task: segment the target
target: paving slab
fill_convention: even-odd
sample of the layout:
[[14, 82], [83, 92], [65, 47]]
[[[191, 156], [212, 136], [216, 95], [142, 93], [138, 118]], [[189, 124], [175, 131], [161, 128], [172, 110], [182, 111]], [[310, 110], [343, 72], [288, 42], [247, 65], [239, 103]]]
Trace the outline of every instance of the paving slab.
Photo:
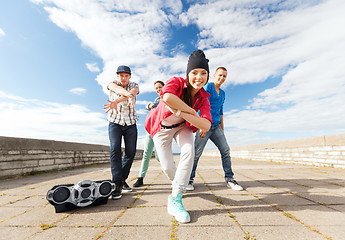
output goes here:
[[176, 234], [180, 240], [200, 239], [215, 239], [213, 240], [220, 239], [245, 239], [246, 235], [241, 228], [235, 225], [226, 227], [211, 225], [212, 224], [204, 226], [196, 227], [188, 227], [184, 225], [179, 226], [177, 229]]
[[112, 227], [105, 232], [104, 235], [101, 235], [100, 239], [110, 240], [119, 239], [119, 240], [124, 239], [128, 240], [149, 239], [170, 239], [171, 237], [171, 227], [169, 226], [114, 226], [116, 227]]
[[57, 227], [89, 227], [94, 228], [108, 226], [114, 221], [114, 219], [122, 213], [123, 209], [122, 207], [112, 207], [105, 205], [101, 206], [91, 206], [87, 208], [82, 209], [78, 209], [71, 214], [56, 223]]
[[39, 227], [25, 227], [27, 228], [21, 227], [2, 227], [0, 228], [1, 230], [0, 239], [6, 239], [17, 240], [28, 239], [32, 237], [35, 233], [40, 232], [41, 228]]
[[[134, 188], [132, 192], [124, 193], [122, 198], [118, 200], [109, 199], [107, 204], [87, 207], [56, 214], [54, 207], [45, 200], [46, 193], [55, 185], [78, 182], [82, 180], [100, 180], [111, 179], [110, 164], [105, 164], [83, 168], [48, 173], [0, 181], [0, 239], [147, 239], [248, 239], [252, 240], [301, 239], [344, 239], [345, 233], [345, 169], [339, 169], [238, 159], [233, 159], [233, 169], [236, 179], [246, 190], [236, 191], [226, 187], [220, 157], [201, 156], [195, 180], [195, 190], [186, 192], [183, 197], [183, 203], [191, 217], [191, 222], [186, 224], [179, 223], [167, 213], [167, 198], [171, 191], [171, 183], [161, 170], [158, 161], [152, 160], [142, 187]], [[141, 161], [134, 161], [127, 183], [131, 186], [136, 181], [140, 168]]]
[[105, 232], [105, 227], [76, 227], [73, 226], [69, 227], [55, 227], [42, 231], [42, 230], [33, 235], [29, 238], [27, 239], [36, 239], [40, 240], [53, 239], [59, 239], [78, 240], [83, 239], [87, 240], [91, 240], [97, 238], [104, 230]]
[[302, 228], [297, 226], [285, 228], [287, 227], [283, 225], [279, 226], [246, 226], [246, 230], [249, 232], [252, 239], [275, 240], [279, 239], [280, 240], [322, 240], [327, 239], [327, 237], [320, 234], [312, 231], [306, 228]]

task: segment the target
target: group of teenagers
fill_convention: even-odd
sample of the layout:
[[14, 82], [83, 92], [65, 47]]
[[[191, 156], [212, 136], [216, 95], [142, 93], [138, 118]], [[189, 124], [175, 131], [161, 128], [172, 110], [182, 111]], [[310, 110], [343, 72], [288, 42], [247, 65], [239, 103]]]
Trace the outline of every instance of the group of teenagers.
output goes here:
[[[145, 128], [148, 133], [145, 139], [145, 146], [139, 175], [133, 187], [139, 187], [144, 185], [143, 180], [146, 174], [152, 153], [155, 147], [155, 157], [159, 161], [163, 171], [172, 183], [172, 191], [168, 198], [168, 213], [174, 216], [176, 220], [182, 223], [190, 222], [190, 216], [183, 206], [182, 199], [183, 192], [194, 190], [194, 179], [199, 159], [209, 139], [216, 145], [220, 152], [227, 187], [240, 191], [244, 189], [235, 180], [231, 165], [230, 149], [224, 134], [223, 107], [226, 93], [220, 88], [227, 77], [227, 68], [218, 66], [214, 74], [214, 81], [209, 83], [209, 61], [202, 50], [197, 50], [190, 54], [187, 65], [186, 78], [178, 77], [173, 77], [165, 82], [156, 81], [154, 85], [158, 98], [146, 107], [149, 112], [145, 121]], [[103, 106], [108, 114], [107, 119], [109, 123], [108, 129], [110, 142], [110, 157], [112, 180], [116, 186], [111, 198], [115, 200], [122, 198], [122, 192], [129, 192], [133, 190], [126, 182], [136, 153], [137, 143], [137, 125], [138, 117], [135, 110], [136, 97], [139, 93], [138, 84], [130, 81], [131, 75], [131, 69], [127, 66], [122, 65], [117, 68], [117, 79], [107, 85], [110, 92], [108, 103]], [[172, 148], [173, 138], [180, 148], [180, 157], [177, 167], [174, 159]], [[121, 144], [123, 138], [125, 147], [123, 159]]]

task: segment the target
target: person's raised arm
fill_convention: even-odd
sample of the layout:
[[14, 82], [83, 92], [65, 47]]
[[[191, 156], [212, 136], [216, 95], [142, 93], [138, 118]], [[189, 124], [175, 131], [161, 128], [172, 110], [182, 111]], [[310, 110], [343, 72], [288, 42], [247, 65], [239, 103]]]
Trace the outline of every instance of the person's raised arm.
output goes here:
[[220, 126], [224, 132], [224, 124], [223, 119], [223, 115], [221, 115], [220, 122]]
[[197, 115], [197, 116], [188, 113], [182, 112], [180, 113], [180, 117], [181, 117], [187, 121], [194, 126], [205, 132], [209, 131], [210, 127], [211, 127], [211, 123], [208, 119], [201, 117]]
[[134, 107], [134, 101], [137, 95], [138, 93], [139, 95], [139, 88], [137, 87], [135, 87], [128, 91], [121, 86], [119, 86], [116, 84], [112, 82], [108, 84], [108, 89], [114, 92], [119, 95], [121, 95], [120, 97], [116, 99], [116, 102], [119, 103], [124, 101], [129, 100], [128, 106], [131, 105]]
[[169, 106], [170, 111], [174, 114], [180, 114], [177, 116], [179, 116], [184, 119], [192, 125], [206, 132], [209, 131], [210, 127], [211, 127], [211, 123], [208, 119], [201, 117], [196, 113], [196, 115], [181, 111], [179, 112], [180, 111], [174, 108], [170, 107]]
[[131, 93], [131, 92], [128, 91], [121, 86], [118, 85], [112, 82], [110, 83], [109, 83], [107, 88], [112, 91], [119, 95], [126, 98], [120, 99], [123, 100], [118, 102], [121, 102], [127, 100]]
[[179, 110], [182, 112], [189, 113], [189, 114], [197, 116], [198, 115], [194, 109], [190, 107], [185, 103], [178, 97], [175, 95], [171, 93], [165, 93], [163, 96], [163, 100], [167, 106], [173, 109]]

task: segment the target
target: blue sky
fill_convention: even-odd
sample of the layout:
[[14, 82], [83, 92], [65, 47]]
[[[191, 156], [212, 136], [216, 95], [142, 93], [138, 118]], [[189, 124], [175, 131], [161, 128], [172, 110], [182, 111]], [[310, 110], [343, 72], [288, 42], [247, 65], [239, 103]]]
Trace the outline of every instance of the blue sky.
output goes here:
[[[146, 115], [145, 105], [155, 99], [156, 94], [153, 90], [153, 81], [166, 80], [173, 76], [184, 76], [188, 55], [196, 49], [203, 49], [210, 61], [211, 81], [215, 68], [222, 65], [229, 69], [228, 78], [223, 88], [226, 92], [224, 111], [226, 136], [231, 146], [237, 146], [340, 133], [345, 131], [345, 69], [345, 38], [344, 23], [345, 2], [340, 0], [284, 1], [256, 1], [242, 0], [186, 1], [96, 0], [14, 0], [0, 2], [0, 136], [8, 136], [91, 143], [108, 145], [107, 122], [103, 107], [107, 99], [106, 83], [115, 79], [117, 65], [129, 65], [133, 71], [132, 80], [139, 83], [141, 93], [138, 97], [136, 107], [140, 117], [138, 124], [139, 133], [138, 146], [142, 147], [145, 134], [144, 123]], [[209, 143], [210, 149], [215, 147]]]

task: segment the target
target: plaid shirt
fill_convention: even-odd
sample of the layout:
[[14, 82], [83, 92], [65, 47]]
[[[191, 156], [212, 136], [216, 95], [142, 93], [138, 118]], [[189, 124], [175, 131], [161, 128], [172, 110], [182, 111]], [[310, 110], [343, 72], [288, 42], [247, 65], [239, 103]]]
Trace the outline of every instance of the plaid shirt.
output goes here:
[[[136, 115], [136, 111], [134, 107], [131, 105], [127, 108], [128, 100], [121, 102], [117, 105], [118, 114], [117, 114], [115, 109], [111, 109], [108, 113], [107, 121], [112, 122], [123, 126], [137, 124], [135, 123], [139, 120], [139, 116]], [[136, 87], [138, 88], [138, 84], [134, 82], [129, 82], [129, 83], [124, 89], [128, 91]], [[110, 90], [109, 100], [113, 101], [121, 96]], [[116, 84], [121, 87], [121, 84], [116, 81], [112, 82]]]

